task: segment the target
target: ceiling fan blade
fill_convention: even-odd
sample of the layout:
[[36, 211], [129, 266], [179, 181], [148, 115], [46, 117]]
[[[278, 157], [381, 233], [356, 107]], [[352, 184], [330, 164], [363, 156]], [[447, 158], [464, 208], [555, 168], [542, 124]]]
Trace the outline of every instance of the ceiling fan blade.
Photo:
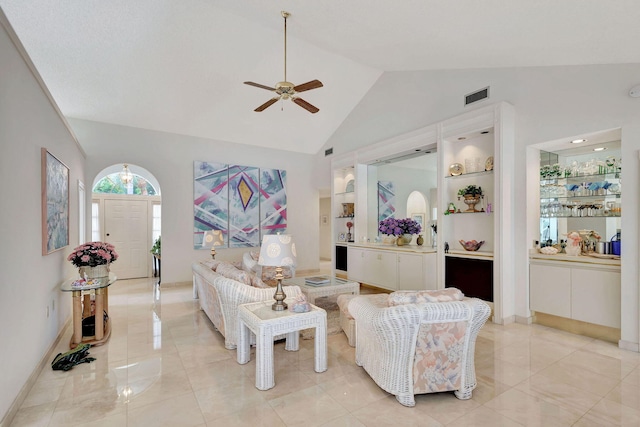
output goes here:
[[253, 82], [248, 81], [243, 83], [245, 84], [263, 89], [271, 91], [275, 91], [275, 88]]
[[312, 113], [316, 113], [320, 110], [319, 109], [311, 104], [300, 98], [292, 98], [293, 102], [310, 112]]
[[318, 88], [323, 87], [323, 84], [318, 80], [313, 80], [296, 86], [295, 85], [294, 90], [297, 92], [301, 92]]
[[272, 105], [280, 99], [279, 97], [274, 97], [258, 107], [253, 111], [257, 112], [261, 112], [267, 108]]

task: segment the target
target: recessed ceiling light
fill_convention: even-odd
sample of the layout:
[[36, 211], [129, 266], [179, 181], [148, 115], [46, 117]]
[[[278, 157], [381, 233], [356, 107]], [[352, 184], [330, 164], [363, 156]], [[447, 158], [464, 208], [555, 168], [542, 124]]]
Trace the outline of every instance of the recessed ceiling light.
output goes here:
[[572, 140], [571, 143], [575, 144], [582, 143], [587, 141], [587, 139], [574, 139], [576, 140]]
[[606, 150], [606, 147], [596, 147], [598, 148], [594, 148], [593, 151], [599, 152], [597, 151], [602, 151]]

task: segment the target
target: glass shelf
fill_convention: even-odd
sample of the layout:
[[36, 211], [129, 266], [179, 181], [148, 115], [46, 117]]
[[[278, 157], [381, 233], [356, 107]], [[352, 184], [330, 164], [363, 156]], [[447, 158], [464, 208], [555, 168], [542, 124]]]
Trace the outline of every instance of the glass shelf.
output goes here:
[[488, 170], [490, 171], [485, 171], [469, 173], [464, 173], [460, 175], [453, 175], [445, 176], [445, 179], [450, 179], [465, 178], [474, 177], [485, 175], [493, 174], [494, 170]]
[[578, 183], [583, 182], [586, 180], [596, 180], [600, 181], [609, 179], [614, 180], [620, 179], [620, 171], [615, 173], [611, 173], [588, 175], [575, 176], [563, 177], [550, 177], [539, 180], [541, 185], [561, 183]]
[[621, 198], [621, 194], [610, 194], [606, 195], [581, 196], [555, 196], [541, 197], [540, 200], [543, 201], [575, 201], [577, 202], [583, 200], [591, 200], [595, 201], [598, 200], [607, 201], [616, 200]]
[[353, 219], [354, 217], [354, 215], [350, 215], [352, 216], [337, 216], [334, 218], [339, 219]]
[[333, 193], [337, 196], [343, 195], [354, 194], [354, 191], [346, 191], [348, 192], [343, 192]]

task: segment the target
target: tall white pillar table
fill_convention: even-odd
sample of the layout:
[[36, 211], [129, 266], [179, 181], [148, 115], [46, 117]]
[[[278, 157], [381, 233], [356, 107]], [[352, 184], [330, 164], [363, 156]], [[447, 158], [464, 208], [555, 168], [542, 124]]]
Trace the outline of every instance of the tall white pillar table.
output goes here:
[[[284, 334], [286, 338], [285, 351], [297, 351], [299, 347], [299, 331], [304, 329], [315, 328], [315, 363], [314, 370], [319, 373], [327, 370], [327, 318], [326, 311], [311, 304], [311, 311], [304, 313], [296, 313], [288, 310], [280, 311], [272, 311], [273, 300], [261, 302], [244, 304], [239, 306], [238, 315], [238, 329], [237, 360], [239, 364], [247, 364], [250, 360], [250, 331], [256, 335], [256, 388], [260, 390], [267, 390], [275, 386], [273, 345], [274, 337]], [[291, 301], [286, 302], [291, 305]]]

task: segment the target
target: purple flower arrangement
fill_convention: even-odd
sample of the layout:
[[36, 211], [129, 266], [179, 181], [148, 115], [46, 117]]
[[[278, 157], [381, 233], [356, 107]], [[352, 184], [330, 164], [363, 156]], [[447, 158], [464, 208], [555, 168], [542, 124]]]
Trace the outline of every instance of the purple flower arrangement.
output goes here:
[[76, 247], [68, 257], [67, 260], [77, 267], [94, 267], [100, 265], [105, 265], [117, 260], [118, 256], [114, 246], [112, 244], [103, 242], [89, 242]]
[[398, 236], [404, 234], [416, 234], [420, 233], [422, 229], [420, 223], [419, 225], [416, 221], [409, 218], [400, 219], [390, 218], [380, 221], [378, 231], [384, 234]]

